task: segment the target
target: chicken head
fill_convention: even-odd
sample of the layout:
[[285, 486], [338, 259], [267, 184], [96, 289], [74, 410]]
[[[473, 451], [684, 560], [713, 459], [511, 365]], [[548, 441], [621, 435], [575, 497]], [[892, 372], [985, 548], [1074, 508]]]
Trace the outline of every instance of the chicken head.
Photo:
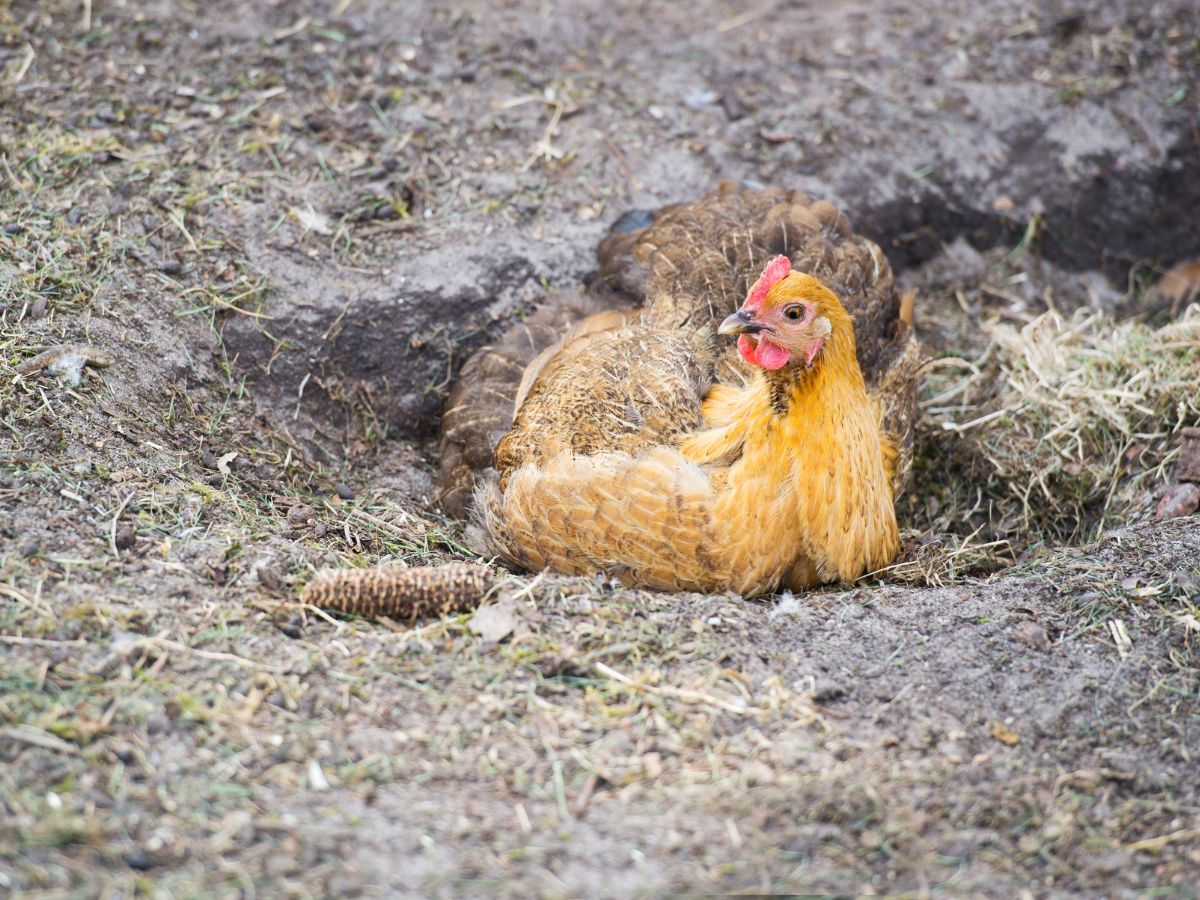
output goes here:
[[750, 290], [742, 307], [723, 321], [718, 328], [718, 334], [738, 334], [738, 349], [743, 358], [753, 365], [773, 371], [790, 364], [811, 367], [837, 327], [852, 328], [850, 317], [834, 293], [813, 276], [793, 271], [787, 257], [781, 255], [771, 261]]

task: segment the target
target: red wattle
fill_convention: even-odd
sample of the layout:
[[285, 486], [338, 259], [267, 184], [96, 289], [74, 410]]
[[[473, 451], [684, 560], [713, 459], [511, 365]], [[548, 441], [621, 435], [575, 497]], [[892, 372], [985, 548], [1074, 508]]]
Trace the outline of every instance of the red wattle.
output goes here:
[[757, 342], [751, 336], [743, 334], [738, 339], [737, 345], [739, 352], [746, 361], [752, 364], [768, 370], [778, 370], [788, 363], [790, 356], [787, 350], [764, 338], [759, 338]]

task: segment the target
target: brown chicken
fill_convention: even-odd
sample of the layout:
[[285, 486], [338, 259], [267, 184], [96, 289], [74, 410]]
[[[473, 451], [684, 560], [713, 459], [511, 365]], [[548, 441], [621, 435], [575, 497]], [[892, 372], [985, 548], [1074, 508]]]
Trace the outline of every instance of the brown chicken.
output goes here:
[[[497, 474], [482, 490], [477, 512], [487, 546], [526, 568], [609, 573], [633, 584], [669, 589], [735, 590], [747, 594], [853, 578], [890, 560], [897, 547], [892, 484], [902, 482], [907, 468], [918, 357], [910, 327], [893, 290], [890, 269], [876, 246], [854, 234], [834, 206], [788, 191], [751, 191], [725, 184], [704, 199], [661, 210], [646, 229], [612, 236], [600, 247], [601, 273], [615, 296], [594, 295], [558, 319], [577, 318], [590, 307], [642, 300], [640, 310], [610, 309], [585, 318], [547, 347], [548, 316], [469, 362], [448, 411], [443, 440], [442, 488], [452, 503], [484, 465], [495, 436], [504, 434], [491, 457]], [[735, 348], [720, 331], [741, 334]], [[761, 270], [773, 251], [786, 255]], [[813, 274], [792, 272], [792, 262]]]

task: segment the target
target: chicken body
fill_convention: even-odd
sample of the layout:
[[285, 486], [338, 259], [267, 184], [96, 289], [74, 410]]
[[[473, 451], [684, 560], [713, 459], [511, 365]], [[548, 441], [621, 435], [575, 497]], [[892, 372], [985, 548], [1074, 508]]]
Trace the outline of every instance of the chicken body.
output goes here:
[[[593, 402], [572, 410], [577, 429], [545, 440], [535, 458], [510, 468], [506, 445], [543, 425], [523, 408], [496, 453], [501, 480], [481, 490], [477, 506], [486, 542], [493, 551], [526, 569], [582, 574], [601, 571], [635, 586], [669, 590], [736, 591], [744, 596], [853, 578], [892, 559], [898, 544], [889, 466], [895, 450], [882, 434], [880, 410], [868, 395], [856, 360], [853, 321], [834, 295], [809, 276], [793, 276], [778, 288], [774, 305], [788, 302], [791, 290], [811, 302], [810, 320], [824, 323], [814, 361], [756, 373], [747, 384], [696, 390], [697, 347], [689, 344], [687, 331], [665, 331], [644, 318], [592, 340], [592, 354], [576, 356], [559, 371], [583, 382], [609, 381], [611, 401]], [[650, 357], [659, 379], [648, 386], [635, 366], [607, 370], [616, 349]], [[572, 448], [569, 441], [581, 431], [605, 436], [587, 455]], [[694, 410], [698, 428], [679, 427], [686, 409]], [[670, 422], [671, 434], [652, 431], [659, 416]]]
[[[447, 414], [440, 482], [460, 490], [482, 467], [464, 475], [466, 457], [483, 458], [479, 440], [464, 449], [463, 436], [483, 421], [498, 439], [474, 507], [484, 545], [518, 566], [574, 573], [605, 572], [634, 585], [663, 589], [732, 590], [747, 595], [849, 579], [889, 562], [897, 548], [892, 488], [907, 475], [919, 353], [892, 284], [890, 268], [876, 246], [854, 234], [837, 208], [790, 191], [752, 191], [725, 184], [701, 200], [660, 210], [651, 226], [609, 237], [599, 251], [605, 293], [591, 295], [594, 307], [539, 347], [520, 340], [521, 377], [487, 381], [490, 396], [509, 396], [509, 408], [482, 402], [470, 362]], [[803, 339], [788, 364], [773, 370], [717, 332], [723, 318], [737, 308], [774, 250], [821, 279], [792, 274], [771, 293], [773, 310], [798, 298], [832, 329], [815, 356], [802, 365]]]
[[[471, 510], [474, 485], [495, 475], [492, 466], [497, 445], [511, 431], [501, 464], [511, 467], [548, 458], [543, 439], [558, 447], [569, 433], [572, 448], [584, 454], [602, 447], [631, 449], [694, 427], [699, 419], [694, 405], [679, 405], [670, 393], [663, 430], [643, 429], [641, 440], [622, 428], [612, 429], [591, 416], [592, 430], [580, 426], [577, 412], [601, 402], [621, 419], [623, 367], [636, 366], [647, 377], [635, 382], [634, 409], [661, 406], [665, 398], [648, 399], [645, 390], [655, 391], [654, 354], [626, 354], [629, 342], [600, 347], [593, 343], [598, 336], [638, 322], [664, 331], [687, 332], [695, 352], [686, 368], [702, 392], [715, 380], [738, 385], [753, 374], [730, 342], [717, 340], [716, 323], [737, 308], [769, 258], [786, 254], [796, 269], [813, 274], [835, 292], [855, 321], [857, 357], [869, 392], [884, 409], [884, 429], [899, 449], [893, 483], [902, 491], [910, 469], [918, 368], [923, 360], [885, 257], [874, 243], [854, 233], [845, 215], [832, 204], [793, 190], [774, 188], [754, 190], [727, 181], [696, 200], [633, 216], [633, 227], [619, 227], [598, 247], [599, 276], [585, 292], [553, 294], [531, 317], [514, 325], [499, 341], [476, 352], [464, 366], [447, 402], [439, 451], [438, 497], [444, 511], [464, 518]], [[551, 374], [573, 354], [583, 351], [604, 356], [608, 364], [593, 367], [596, 375]], [[514, 428], [518, 406], [531, 425]]]

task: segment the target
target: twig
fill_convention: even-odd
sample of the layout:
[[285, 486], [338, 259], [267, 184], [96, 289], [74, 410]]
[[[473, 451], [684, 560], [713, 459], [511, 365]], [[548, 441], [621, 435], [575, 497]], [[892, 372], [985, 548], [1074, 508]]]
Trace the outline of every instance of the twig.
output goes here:
[[719, 23], [716, 28], [716, 33], [723, 34], [737, 29], [767, 16], [774, 10], [775, 3], [769, 3], [726, 19]]
[[1125, 845], [1125, 849], [1135, 852], [1141, 851], [1160, 852], [1166, 845], [1193, 838], [1200, 837], [1200, 828], [1191, 828], [1152, 838], [1145, 839], [1130, 843]]
[[285, 673], [288, 667], [258, 662], [232, 654], [216, 651], [209, 651], [189, 647], [181, 643], [155, 638], [143, 639], [143, 641], [154, 644], [158, 644], [167, 649], [185, 652], [207, 660], [227, 662], [244, 667], [280, 673]]
[[236, 305], [234, 301], [238, 300], [247, 295], [254, 292], [249, 291], [235, 297], [232, 301], [226, 300], [212, 293], [208, 298], [219, 308], [257, 319], [264, 320], [271, 320], [275, 318], [273, 315], [253, 310], [244, 309]]
[[1002, 408], [965, 423], [942, 422], [941, 426], [944, 431], [948, 431], [961, 432], [987, 423], [1007, 414], [1011, 414], [1015, 415], [1021, 409], [1013, 410]]
[[41, 604], [37, 601], [31, 599], [23, 593], [15, 588], [5, 585], [0, 585], [0, 595], [7, 596], [31, 609], [36, 612], [52, 620], [56, 620], [53, 608], [47, 604]]
[[671, 687], [660, 687], [639, 683], [625, 676], [603, 663], [597, 662], [593, 664], [597, 672], [612, 680], [629, 687], [649, 693], [681, 700], [685, 702], [707, 704], [735, 714], [759, 716], [765, 714], [767, 710], [751, 706], [738, 706], [704, 693]]
[[7, 81], [7, 86], [16, 86], [23, 80], [36, 56], [36, 52], [31, 45], [27, 43], [24, 48], [25, 52], [25, 56], [15, 72]]
[[21, 182], [14, 173], [10, 165], [6, 154], [0, 152], [0, 167], [2, 167], [7, 178], [15, 189], [19, 192], [26, 203], [30, 203], [30, 197], [28, 193]]
[[108, 353], [88, 346], [70, 345], [61, 345], [44, 351], [14, 367], [14, 372], [23, 377], [34, 374], [69, 356], [77, 356], [82, 357], [84, 364], [96, 367], [104, 367], [111, 366], [114, 362], [114, 358]]
[[512, 595], [511, 599], [514, 601], [530, 596], [533, 590], [544, 578], [548, 570], [542, 570], [524, 587]]
[[87, 645], [87, 641], [83, 639], [59, 640], [27, 637], [16, 635], [0, 635], [0, 643], [22, 645], [56, 647], [82, 647]]
[[277, 43], [298, 34], [306, 29], [311, 25], [312, 21], [311, 17], [304, 15], [297, 19], [292, 25], [274, 32], [270, 38], [270, 43]]
[[189, 654], [211, 661], [225, 662], [244, 667], [281, 674], [287, 671], [288, 667], [258, 662], [232, 654], [216, 651], [209, 651], [190, 647], [184, 644], [159, 637], [149, 637], [138, 639], [109, 655], [96, 666], [94, 671], [103, 671], [116, 659], [123, 657], [127, 658], [138, 651], [156, 648]]
[[43, 730], [27, 724], [19, 724], [0, 729], [0, 736], [50, 750], [71, 755], [78, 755], [79, 749], [74, 745]]
[[547, 162], [558, 160], [564, 156], [564, 151], [554, 146], [552, 141], [565, 108], [562, 102], [550, 101], [553, 106], [553, 112], [550, 120], [543, 132], [542, 136], [535, 145], [531, 154], [521, 168], [522, 172], [528, 171], [540, 158]]
[[[391, 523], [358, 509], [351, 509], [344, 512], [348, 517], [370, 526], [391, 536], [410, 544], [413, 542], [414, 535]], [[327, 508], [334, 512], [339, 511], [330, 504], [326, 503]]]
[[120, 503], [110, 523], [109, 536], [110, 548], [115, 559], [120, 560], [120, 553], [116, 543], [116, 532], [118, 521], [120, 517], [129, 503], [135, 495], [137, 491], [131, 491], [127, 497]]

